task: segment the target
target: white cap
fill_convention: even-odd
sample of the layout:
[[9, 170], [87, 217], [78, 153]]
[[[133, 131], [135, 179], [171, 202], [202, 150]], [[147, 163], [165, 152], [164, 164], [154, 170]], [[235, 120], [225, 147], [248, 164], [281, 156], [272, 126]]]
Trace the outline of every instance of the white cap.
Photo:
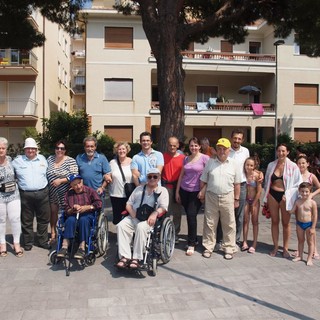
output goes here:
[[32, 138], [28, 138], [25, 140], [24, 149], [27, 148], [34, 148], [38, 149], [38, 147], [36, 141]]

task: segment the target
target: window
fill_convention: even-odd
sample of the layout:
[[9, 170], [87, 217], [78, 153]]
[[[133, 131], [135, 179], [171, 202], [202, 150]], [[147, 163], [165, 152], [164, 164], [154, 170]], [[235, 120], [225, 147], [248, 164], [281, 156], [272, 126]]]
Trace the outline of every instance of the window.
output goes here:
[[217, 97], [218, 91], [218, 87], [216, 86], [197, 86], [197, 102], [208, 102], [209, 98], [213, 97]]
[[318, 93], [319, 89], [317, 84], [295, 84], [294, 87], [294, 103], [297, 104], [317, 105], [318, 103]]
[[105, 27], [105, 48], [129, 49], [133, 49], [133, 28], [129, 27]]
[[113, 78], [109, 79], [104, 79], [104, 83], [105, 93], [104, 99], [109, 100], [126, 100], [130, 101], [133, 100], [133, 80], [131, 79], [120, 79], [122, 78], [116, 79]]
[[249, 53], [252, 54], [260, 54], [261, 44], [260, 42], [251, 42], [250, 40], [249, 45]]
[[104, 129], [104, 133], [110, 137], [111, 137], [116, 141], [125, 141], [131, 143], [133, 142], [133, 127], [131, 126], [105, 126]]
[[302, 55], [306, 54], [306, 50], [305, 46], [304, 46], [300, 44], [298, 44], [299, 39], [299, 35], [297, 34], [294, 35], [295, 40], [294, 45], [294, 53], [298, 55]]
[[229, 41], [225, 40], [221, 40], [221, 45], [220, 43], [221, 48], [221, 52], [227, 52], [232, 53], [233, 51], [233, 46]]
[[318, 128], [295, 128], [294, 131], [294, 140], [302, 143], [315, 142], [319, 141], [318, 140]]

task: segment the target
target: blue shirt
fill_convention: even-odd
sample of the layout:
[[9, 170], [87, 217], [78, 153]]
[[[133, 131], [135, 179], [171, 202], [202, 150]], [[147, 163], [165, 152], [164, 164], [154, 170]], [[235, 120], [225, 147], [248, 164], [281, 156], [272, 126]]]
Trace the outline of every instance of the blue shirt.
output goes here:
[[141, 151], [132, 158], [131, 167], [131, 169], [137, 169], [140, 173], [139, 181], [143, 184], [147, 182], [147, 177], [146, 177], [148, 169], [152, 168], [156, 168], [158, 166], [162, 166], [164, 165], [164, 161], [163, 154], [160, 152], [152, 149], [151, 153], [147, 155], [145, 154]]
[[12, 161], [12, 165], [14, 168], [19, 188], [25, 191], [30, 191], [39, 190], [45, 188], [48, 184], [46, 172], [48, 166], [46, 158], [42, 155], [37, 154], [34, 159], [30, 160], [26, 155], [22, 155], [17, 157]]
[[102, 185], [104, 175], [111, 172], [111, 169], [108, 161], [106, 157], [102, 154], [95, 152], [92, 160], [89, 160], [85, 153], [77, 156], [76, 161], [79, 168], [79, 173], [83, 179], [84, 185], [88, 186], [96, 190]]

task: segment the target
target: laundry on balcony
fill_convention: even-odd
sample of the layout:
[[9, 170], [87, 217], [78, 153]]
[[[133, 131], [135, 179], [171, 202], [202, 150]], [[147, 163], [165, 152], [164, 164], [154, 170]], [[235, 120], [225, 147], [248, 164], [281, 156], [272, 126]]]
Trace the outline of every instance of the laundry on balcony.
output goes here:
[[209, 109], [213, 109], [216, 104], [217, 100], [217, 98], [215, 97], [210, 97], [208, 101], [208, 107]]
[[252, 102], [251, 107], [253, 111], [254, 115], [263, 115], [264, 113], [264, 109], [262, 104], [258, 103], [253, 103]]
[[196, 104], [197, 106], [197, 110], [198, 112], [206, 110], [208, 110], [208, 102], [198, 102]]

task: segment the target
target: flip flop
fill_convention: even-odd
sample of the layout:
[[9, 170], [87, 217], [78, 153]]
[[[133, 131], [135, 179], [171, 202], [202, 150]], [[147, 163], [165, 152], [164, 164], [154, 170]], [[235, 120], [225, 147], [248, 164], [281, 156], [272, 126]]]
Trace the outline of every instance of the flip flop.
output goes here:
[[254, 254], [255, 252], [255, 248], [254, 247], [250, 247], [248, 250], [248, 253]]
[[313, 254], [312, 258], [315, 260], [319, 260], [320, 259], [320, 255], [318, 254]]

